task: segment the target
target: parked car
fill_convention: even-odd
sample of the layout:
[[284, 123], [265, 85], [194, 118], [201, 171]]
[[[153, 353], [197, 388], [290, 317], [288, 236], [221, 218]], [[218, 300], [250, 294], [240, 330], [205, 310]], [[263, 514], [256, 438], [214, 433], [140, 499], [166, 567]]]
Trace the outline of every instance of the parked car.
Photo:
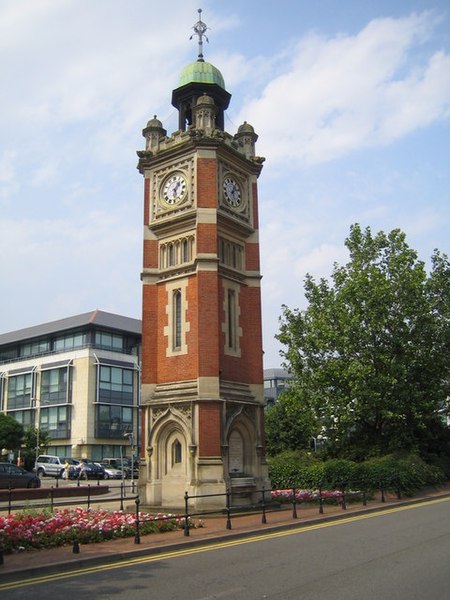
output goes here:
[[125, 472], [118, 468], [109, 465], [105, 465], [101, 463], [95, 463], [97, 464], [104, 469], [104, 478], [107, 479], [121, 479], [125, 477]]
[[[109, 466], [123, 471], [126, 478], [131, 478], [131, 460], [127, 458], [115, 458], [106, 458], [102, 459], [101, 463], [104, 468], [109, 467]], [[139, 475], [139, 472], [136, 464], [133, 464], [133, 478], [137, 479]]]
[[39, 478], [36, 474], [28, 472], [23, 468], [10, 463], [0, 463], [0, 488], [38, 488], [41, 486], [41, 482]]
[[105, 479], [105, 472], [103, 466], [89, 459], [81, 458], [83, 459], [74, 459], [79, 463], [76, 466], [76, 475], [72, 478], [87, 479]]
[[39, 477], [47, 476], [56, 477], [62, 477], [64, 469], [65, 461], [67, 459], [52, 455], [39, 455], [36, 460], [33, 470]]

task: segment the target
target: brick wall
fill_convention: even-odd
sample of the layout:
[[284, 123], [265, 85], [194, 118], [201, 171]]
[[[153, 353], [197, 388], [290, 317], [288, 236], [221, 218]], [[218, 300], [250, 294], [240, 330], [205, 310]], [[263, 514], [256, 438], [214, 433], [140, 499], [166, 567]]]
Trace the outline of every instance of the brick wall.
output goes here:
[[220, 403], [214, 402], [202, 402], [199, 406], [199, 456], [221, 456], [221, 451], [220, 413], [221, 407]]

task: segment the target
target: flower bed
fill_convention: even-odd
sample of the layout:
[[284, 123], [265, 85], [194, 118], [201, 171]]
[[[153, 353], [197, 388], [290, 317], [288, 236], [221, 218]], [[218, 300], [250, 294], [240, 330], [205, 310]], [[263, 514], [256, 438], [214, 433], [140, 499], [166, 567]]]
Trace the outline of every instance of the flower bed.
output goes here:
[[[80, 543], [93, 543], [118, 538], [134, 536], [136, 531], [136, 515], [121, 511], [87, 510], [81, 508], [57, 510], [53, 514], [49, 511], [39, 513], [35, 511], [0, 516], [0, 549], [7, 554], [19, 549], [48, 548], [71, 544], [76, 541]], [[157, 532], [171, 531], [184, 526], [184, 518], [174, 515], [170, 515], [139, 513], [139, 527], [140, 535], [145, 535]]]
[[[341, 490], [303, 490], [295, 489], [295, 498], [296, 502], [318, 502], [321, 497], [324, 502], [337, 503], [342, 503], [343, 493]], [[272, 490], [272, 499], [282, 502], [293, 502], [293, 490], [291, 489]], [[345, 492], [346, 500], [358, 500], [362, 498], [362, 492], [350, 490]]]
[[[320, 494], [323, 500], [342, 500], [342, 492], [338, 490], [324, 490], [320, 492], [317, 490], [301, 490], [295, 489], [295, 500], [298, 502], [314, 502], [319, 500]], [[293, 498], [292, 496], [293, 490], [291, 489], [284, 489], [280, 490], [272, 490], [272, 499], [284, 502], [292, 502]]]

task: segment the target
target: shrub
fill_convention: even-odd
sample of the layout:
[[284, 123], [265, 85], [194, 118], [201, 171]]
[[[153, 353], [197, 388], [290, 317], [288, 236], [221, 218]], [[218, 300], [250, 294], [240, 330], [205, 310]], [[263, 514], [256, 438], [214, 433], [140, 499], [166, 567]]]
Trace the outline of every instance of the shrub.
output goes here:
[[332, 459], [322, 462], [311, 457], [305, 453], [293, 452], [285, 452], [268, 460], [269, 472], [273, 489], [290, 489], [295, 488], [308, 490], [323, 489], [337, 489], [344, 485], [348, 488], [370, 491], [380, 489], [405, 494], [410, 494], [428, 485], [439, 485], [445, 481], [445, 475], [439, 467], [427, 464], [418, 455], [396, 454], [375, 458], [359, 463], [344, 459]]

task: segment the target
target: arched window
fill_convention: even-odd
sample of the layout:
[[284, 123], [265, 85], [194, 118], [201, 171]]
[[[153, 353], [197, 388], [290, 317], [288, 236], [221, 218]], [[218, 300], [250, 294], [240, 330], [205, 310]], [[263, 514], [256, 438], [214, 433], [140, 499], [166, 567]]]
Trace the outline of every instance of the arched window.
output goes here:
[[228, 347], [234, 349], [236, 341], [236, 323], [235, 319], [236, 315], [235, 298], [235, 293], [233, 289], [228, 289], [227, 296], [227, 309], [228, 324], [227, 322], [228, 330]]
[[177, 439], [173, 442], [172, 447], [172, 467], [178, 464], [182, 463], [182, 446], [179, 440]]
[[173, 299], [173, 350], [181, 348], [182, 338], [182, 298], [181, 289], [174, 290]]
[[166, 266], [166, 246], [164, 245], [162, 245], [160, 249], [160, 264], [161, 268], [165, 268]]
[[190, 260], [189, 245], [188, 240], [186, 239], [184, 239], [182, 245], [182, 262], [187, 262]]

